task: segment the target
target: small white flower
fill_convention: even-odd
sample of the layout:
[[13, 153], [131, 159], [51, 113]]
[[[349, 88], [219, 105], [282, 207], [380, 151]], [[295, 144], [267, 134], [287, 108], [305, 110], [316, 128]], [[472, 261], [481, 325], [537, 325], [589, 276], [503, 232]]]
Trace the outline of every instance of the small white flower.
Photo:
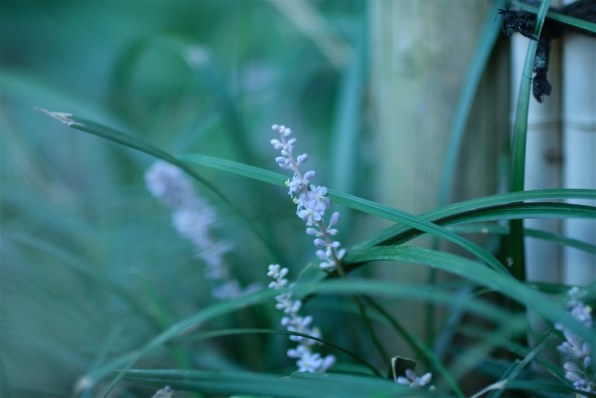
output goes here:
[[319, 192], [326, 192], [326, 187], [316, 187], [311, 184], [311, 191], [299, 193], [298, 202], [298, 207], [297, 214], [304, 222], [305, 220], [307, 226], [311, 226], [321, 221], [329, 205], [329, 199]]
[[173, 398], [175, 391], [168, 386], [165, 387], [157, 391], [152, 397], [153, 398]]
[[592, 308], [579, 302], [571, 308], [571, 315], [576, 319], [581, 322], [588, 327], [592, 326]]
[[591, 353], [591, 347], [589, 343], [584, 342], [571, 332], [569, 330], [565, 329], [563, 333], [567, 341], [563, 342], [558, 348], [561, 353], [565, 354], [577, 359], [587, 356], [589, 357]]
[[305, 353], [298, 359], [297, 364], [299, 368], [299, 372], [305, 372], [316, 373], [322, 364], [322, 360], [320, 354], [316, 353]]
[[[406, 369], [405, 373], [405, 377], [400, 375], [397, 379], [397, 383], [402, 385], [406, 385], [412, 388], [420, 388], [426, 386], [431, 381], [432, 377], [432, 373], [427, 373], [420, 377], [416, 377], [416, 375], [412, 369]], [[435, 389], [431, 385], [429, 389]]]

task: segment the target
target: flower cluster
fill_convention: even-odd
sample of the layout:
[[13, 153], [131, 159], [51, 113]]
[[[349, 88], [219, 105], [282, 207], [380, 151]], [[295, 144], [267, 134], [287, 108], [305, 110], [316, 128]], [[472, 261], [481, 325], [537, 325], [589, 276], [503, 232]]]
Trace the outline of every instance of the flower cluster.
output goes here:
[[[286, 181], [290, 196], [297, 207], [296, 212], [297, 216], [305, 222], [307, 227], [306, 233], [314, 237], [314, 242], [317, 257], [321, 260], [319, 267], [323, 270], [332, 270], [338, 268], [340, 261], [345, 254], [345, 250], [341, 248], [341, 243], [332, 239], [339, 232], [334, 227], [339, 220], [339, 213], [333, 213], [326, 224], [324, 217], [330, 206], [330, 200], [327, 195], [327, 188], [323, 186], [318, 186], [312, 183], [315, 176], [315, 171], [309, 170], [303, 173], [301, 167], [308, 159], [308, 154], [302, 154], [295, 157], [293, 153], [297, 139], [289, 137], [293, 134], [290, 129], [282, 125], [273, 125], [272, 130], [278, 133], [280, 138], [271, 140], [272, 146], [282, 154], [275, 159], [279, 167], [293, 172], [292, 178]], [[314, 337], [319, 339], [321, 334], [319, 329], [310, 325], [314, 319], [310, 316], [302, 316], [299, 312], [303, 303], [299, 300], [294, 299], [291, 292], [287, 291], [276, 296], [276, 308], [283, 311], [285, 315], [280, 322], [288, 331], [295, 332]], [[293, 335], [289, 339], [299, 344], [294, 348], [288, 350], [287, 355], [296, 359], [299, 372], [323, 373], [336, 362], [334, 356], [330, 355], [323, 357], [312, 349], [318, 343], [312, 339]], [[288, 281], [285, 277], [288, 272], [287, 268], [281, 268], [277, 263], [269, 266], [268, 276], [274, 280], [268, 286], [276, 290], [287, 289]]]
[[[299, 372], [323, 373], [331, 366], [335, 363], [335, 358], [332, 354], [323, 357], [318, 353], [314, 352], [313, 348], [317, 344], [316, 340], [306, 338], [302, 336], [292, 335], [290, 339], [298, 344], [295, 348], [289, 349], [287, 353], [288, 357], [296, 359], [296, 363]], [[320, 330], [316, 327], [311, 326], [313, 320], [312, 316], [300, 316], [300, 310], [303, 302], [293, 299], [291, 292], [284, 292], [275, 297], [277, 303], [276, 308], [284, 312], [285, 316], [282, 318], [281, 323], [288, 331], [299, 333], [317, 338], [321, 337]], [[272, 280], [268, 286], [275, 290], [283, 290], [288, 286], [288, 281], [285, 277], [288, 272], [288, 268], [281, 268], [280, 265], [273, 264], [268, 267], [268, 275]]]
[[[417, 377], [415, 373], [412, 369], [405, 369], [405, 376], [399, 376], [396, 381], [399, 385], [406, 385], [412, 388], [421, 388], [427, 385], [431, 381], [432, 377], [432, 373], [427, 373], [420, 377]], [[429, 390], [433, 391], [435, 389], [433, 385], [429, 386]]]
[[271, 144], [275, 149], [280, 151], [281, 155], [277, 157], [276, 161], [280, 168], [294, 171], [292, 178], [286, 182], [290, 195], [297, 206], [296, 213], [307, 225], [306, 233], [315, 237], [314, 242], [317, 257], [321, 260], [320, 268], [324, 270], [331, 270], [335, 269], [346, 252], [338, 241], [332, 239], [339, 231], [333, 227], [339, 220], [339, 212], [334, 212], [331, 216], [328, 223], [324, 223], [324, 216], [330, 205], [330, 200], [327, 195], [327, 188], [323, 186], [318, 186], [311, 183], [315, 175], [315, 171], [309, 170], [302, 174], [300, 167], [309, 159], [306, 153], [294, 157], [293, 151], [297, 140], [290, 137], [292, 133], [290, 129], [282, 125], [273, 125], [272, 129], [279, 134], [279, 139], [272, 139]]
[[[229, 269], [224, 259], [225, 254], [233, 248], [230, 242], [217, 240], [212, 235], [212, 230], [217, 222], [217, 215], [215, 210], [205, 201], [196, 195], [190, 180], [179, 168], [163, 161], [156, 161], [145, 174], [146, 187], [163, 204], [172, 210], [172, 223], [180, 235], [190, 241], [196, 249], [194, 256], [204, 261], [207, 267], [205, 274], [207, 278], [213, 280], [217, 285], [212, 291], [212, 296], [219, 299], [223, 299], [235, 297], [244, 293], [237, 280], [231, 279]], [[254, 286], [248, 289], [253, 290]]]
[[[565, 340], [562, 344], [558, 346], [558, 351], [564, 355], [565, 361], [563, 366], [565, 370], [565, 377], [573, 383], [574, 387], [578, 390], [588, 392], [596, 393], [596, 374], [591, 367], [591, 360], [592, 346], [587, 342], [585, 342], [572, 332], [561, 325], [557, 323], [556, 327], [563, 332]], [[576, 286], [568, 291], [569, 299], [567, 306], [569, 311], [574, 318], [582, 323], [588, 328], [592, 328], [593, 324], [591, 312], [591, 307], [585, 304], [580, 298], [579, 290]], [[581, 394], [577, 397], [583, 397]]]

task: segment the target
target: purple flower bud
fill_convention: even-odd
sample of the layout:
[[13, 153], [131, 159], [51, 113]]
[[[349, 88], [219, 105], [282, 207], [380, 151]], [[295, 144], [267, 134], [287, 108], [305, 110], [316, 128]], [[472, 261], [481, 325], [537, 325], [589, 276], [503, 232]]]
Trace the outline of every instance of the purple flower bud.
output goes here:
[[309, 182], [314, 178], [315, 174], [315, 171], [311, 170], [308, 170], [303, 176], [303, 180], [304, 178], [305, 184], [311, 183]]
[[340, 213], [336, 211], [331, 215], [329, 223], [329, 228], [336, 224], [339, 221], [340, 217]]
[[309, 227], [306, 230], [306, 234], [313, 236], [321, 236], [321, 233], [317, 230], [315, 228]]
[[298, 165], [302, 165], [304, 163], [308, 160], [308, 154], [305, 153], [300, 155], [297, 158], [297, 163]]
[[318, 238], [313, 241], [315, 247], [321, 248], [325, 247], [326, 243], [323, 239]]

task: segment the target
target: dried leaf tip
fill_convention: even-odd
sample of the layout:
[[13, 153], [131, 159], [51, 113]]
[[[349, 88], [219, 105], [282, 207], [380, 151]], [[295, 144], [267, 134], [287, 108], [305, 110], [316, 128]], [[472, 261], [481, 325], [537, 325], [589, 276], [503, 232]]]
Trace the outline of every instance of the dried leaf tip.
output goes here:
[[45, 115], [53, 118], [57, 120], [70, 127], [74, 125], [83, 126], [83, 124], [72, 120], [72, 113], [55, 112], [51, 112], [45, 109], [37, 107], [33, 107], [33, 110]]

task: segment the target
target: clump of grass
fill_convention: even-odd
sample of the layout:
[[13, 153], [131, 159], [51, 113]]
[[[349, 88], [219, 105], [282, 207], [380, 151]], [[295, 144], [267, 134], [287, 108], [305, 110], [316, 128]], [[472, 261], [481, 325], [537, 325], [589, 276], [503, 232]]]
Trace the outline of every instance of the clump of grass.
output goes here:
[[[242, 5], [232, 12], [212, 4], [200, 4], [201, 14], [184, 6], [174, 7], [180, 26], [157, 37], [129, 41], [116, 61], [108, 83], [110, 102], [104, 109], [72, 101], [66, 93], [46, 90], [19, 73], [9, 73], [12, 97], [22, 92], [43, 92], [39, 105], [56, 104], [70, 113], [37, 110], [71, 128], [118, 144], [110, 147], [69, 131], [66, 142], [44, 141], [49, 130], [26, 136], [45, 150], [72, 150], [68, 155], [29, 156], [19, 134], [8, 133], [11, 162], [3, 199], [2, 280], [0, 396], [54, 396], [96, 396], [157, 397], [243, 395], [293, 397], [328, 396], [503, 396], [524, 394], [595, 396], [592, 307], [596, 299], [596, 283], [577, 287], [529, 282], [524, 273], [524, 235], [596, 254], [596, 246], [566, 236], [523, 228], [524, 218], [596, 218], [596, 207], [559, 202], [564, 199], [596, 199], [596, 190], [572, 189], [524, 190], [525, 140], [532, 63], [536, 45], [530, 45], [515, 121], [509, 192], [449, 204], [449, 191], [465, 125], [480, 77], [496, 41], [497, 26], [488, 25], [469, 73], [451, 132], [438, 208], [416, 216], [356, 194], [353, 187], [368, 185], [353, 160], [359, 155], [356, 135], [363, 120], [359, 106], [364, 95], [366, 52], [360, 35], [364, 3], [326, 2], [324, 11], [337, 17], [355, 37], [354, 63], [338, 74], [349, 55], [344, 37], [328, 27], [308, 34], [309, 40], [323, 40], [326, 46], [306, 46], [291, 54], [284, 46], [284, 36], [296, 34], [270, 15], [278, 8], [303, 30], [304, 20], [322, 22], [311, 3], [297, 2], [292, 9], [262, 4]], [[213, 23], [203, 15], [220, 16], [227, 30], [265, 21], [278, 59], [258, 62], [235, 53], [226, 34], [213, 36], [213, 52], [192, 40], [197, 24], [183, 25], [188, 15]], [[448, 272], [454, 279], [442, 285], [379, 278], [373, 269], [406, 265]], [[308, 149], [313, 170], [302, 169], [309, 156], [293, 154], [296, 140], [286, 126], [274, 125], [273, 147], [280, 152], [274, 162], [264, 122], [281, 114], [298, 126], [301, 145]], [[409, 303], [427, 303], [428, 337], [411, 332]], [[454, 243], [458, 252], [420, 247], [417, 238], [424, 235]], [[243, 66], [232, 78], [216, 60], [236, 57]], [[362, 234], [359, 219], [383, 220], [389, 227]], [[530, 327], [526, 310], [542, 319], [543, 331], [526, 339]], [[465, 237], [469, 233], [491, 234], [496, 245], [485, 247]], [[549, 5], [545, 1], [537, 12], [534, 36], [538, 36]], [[332, 137], [307, 133], [336, 123]], [[263, 44], [260, 36], [247, 40], [246, 55]], [[313, 103], [301, 103], [313, 86], [322, 87]], [[147, 6], [148, 21], [163, 12], [156, 3]], [[342, 49], [329, 73], [329, 56], [334, 45]], [[407, 342], [410, 352], [395, 352], [394, 340]], [[291, 117], [291, 104], [300, 104], [302, 117]], [[512, 267], [501, 254], [505, 249], [514, 254]], [[337, 185], [314, 185], [315, 167], [318, 181], [331, 181]], [[291, 176], [271, 171], [276, 163]], [[341, 207], [342, 223], [338, 211], [330, 214], [331, 204]], [[84, 13], [66, 4], [63, 12]], [[33, 8], [22, 11], [44, 20]], [[43, 130], [57, 128], [43, 119]], [[338, 86], [343, 96], [334, 101]], [[11, 126], [3, 114], [2, 126]]]

